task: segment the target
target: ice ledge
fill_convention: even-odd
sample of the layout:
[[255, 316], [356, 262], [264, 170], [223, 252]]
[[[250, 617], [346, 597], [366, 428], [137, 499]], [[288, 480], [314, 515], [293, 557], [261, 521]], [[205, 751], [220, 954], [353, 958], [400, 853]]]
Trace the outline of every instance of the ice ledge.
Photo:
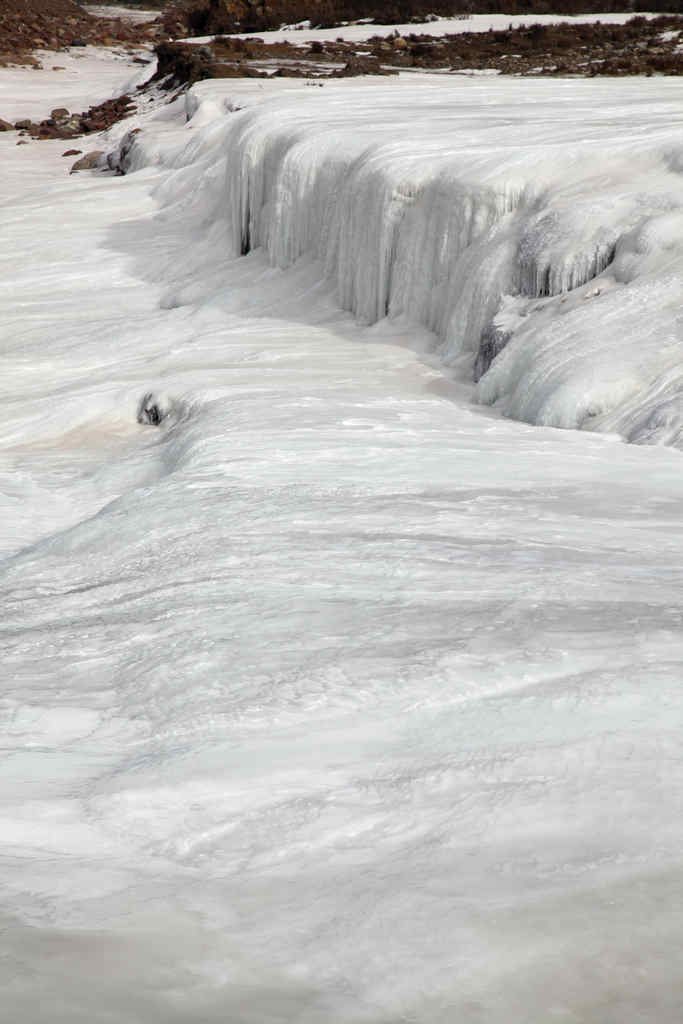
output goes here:
[[[360, 79], [313, 89], [293, 82], [200, 83], [187, 98], [193, 142], [168, 158], [169, 165], [187, 168], [164, 188], [164, 203], [176, 202], [187, 188], [203, 191], [202, 209], [222, 231], [234, 257], [261, 246], [273, 264], [286, 269], [303, 256], [314, 256], [335, 283], [339, 304], [365, 322], [403, 315], [434, 330], [447, 363], [469, 353], [477, 374], [479, 401], [498, 404], [507, 415], [555, 426], [617, 427], [632, 440], [680, 444], [677, 428], [682, 343], [680, 316], [683, 274], [681, 105], [683, 85], [679, 80], [584, 81], [449, 81], [427, 76], [387, 82]], [[659, 410], [652, 388], [666, 395], [666, 414]], [[134, 163], [146, 159], [139, 147]], [[618, 410], [631, 410], [622, 423]]]

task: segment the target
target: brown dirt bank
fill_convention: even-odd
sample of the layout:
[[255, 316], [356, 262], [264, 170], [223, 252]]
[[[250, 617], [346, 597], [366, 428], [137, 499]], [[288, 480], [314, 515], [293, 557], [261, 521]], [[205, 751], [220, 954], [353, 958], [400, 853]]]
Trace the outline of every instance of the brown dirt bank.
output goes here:
[[[345, 22], [369, 18], [380, 24], [403, 24], [412, 20], [423, 21], [429, 13], [449, 17], [457, 14], [488, 13], [517, 14], [567, 14], [625, 12], [633, 10], [631, 0], [175, 0], [164, 13], [163, 21], [170, 36], [201, 35], [219, 33], [260, 32], [308, 19], [316, 26], [333, 27]], [[645, 8], [649, 12], [683, 13], [682, 0], [649, 0]]]
[[166, 79], [169, 89], [210, 77], [251, 77], [272, 74], [289, 77], [325, 78], [347, 75], [394, 73], [398, 70], [434, 70], [456, 72], [487, 68], [506, 74], [567, 76], [683, 74], [683, 16], [665, 16], [651, 20], [637, 17], [622, 25], [566, 23], [550, 26], [535, 25], [506, 31], [435, 36], [412, 35], [384, 38], [375, 37], [362, 44], [339, 41], [315, 42], [305, 48], [289, 42], [267, 44], [258, 37], [243, 39], [219, 36], [211, 45], [163, 43], [157, 48], [159, 79]]
[[96, 18], [71, 0], [2, 0], [0, 7], [0, 63], [26, 63], [31, 61], [31, 52], [37, 49], [61, 50], [72, 46], [121, 44], [133, 46], [147, 39], [152, 40], [159, 37], [160, 27], [133, 26], [117, 18], [109, 19]]

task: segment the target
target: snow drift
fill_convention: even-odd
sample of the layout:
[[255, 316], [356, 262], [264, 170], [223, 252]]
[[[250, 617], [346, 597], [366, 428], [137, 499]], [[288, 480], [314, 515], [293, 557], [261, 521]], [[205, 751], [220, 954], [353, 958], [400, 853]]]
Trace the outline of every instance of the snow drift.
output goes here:
[[[234, 257], [261, 246], [274, 266], [285, 269], [304, 256], [313, 256], [336, 285], [338, 303], [365, 323], [404, 316], [434, 331], [445, 363], [472, 364], [479, 400], [531, 424], [616, 430], [632, 441], [681, 444], [683, 340], [680, 311], [683, 294], [683, 147], [681, 143], [681, 85], [677, 80], [575, 81], [444, 80], [435, 76], [390, 83], [367, 81], [283, 90], [279, 82], [257, 87], [213, 82], [196, 85], [187, 98], [187, 112], [196, 137], [169, 160], [188, 167], [196, 193], [194, 204]], [[155, 158], [142, 136], [125, 164], [130, 171]], [[167, 207], [185, 194], [186, 178], [180, 172], [161, 195]]]

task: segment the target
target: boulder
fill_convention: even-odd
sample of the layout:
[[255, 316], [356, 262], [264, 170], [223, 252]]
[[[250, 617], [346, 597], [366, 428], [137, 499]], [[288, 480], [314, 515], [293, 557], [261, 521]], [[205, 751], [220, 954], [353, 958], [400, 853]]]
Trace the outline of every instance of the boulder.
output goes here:
[[96, 150], [86, 154], [74, 163], [71, 168], [70, 173], [73, 173], [85, 169], [91, 169], [97, 166], [99, 159], [104, 155], [104, 151]]
[[0, 132], [2, 132], [14, 130], [14, 126], [10, 123], [0, 118]]
[[64, 107], [52, 109], [50, 117], [55, 123], [59, 123], [65, 121], [69, 118], [70, 114], [68, 109]]
[[29, 129], [33, 127], [32, 123], [30, 119], [21, 119], [23, 120], [16, 121], [14, 125], [15, 129], [19, 130], [22, 129]]

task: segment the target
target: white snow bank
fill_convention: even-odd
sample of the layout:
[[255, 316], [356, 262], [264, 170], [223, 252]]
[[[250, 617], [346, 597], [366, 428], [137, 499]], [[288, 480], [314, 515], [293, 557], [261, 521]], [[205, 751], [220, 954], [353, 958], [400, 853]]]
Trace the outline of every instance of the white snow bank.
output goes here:
[[474, 358], [479, 399], [514, 417], [554, 426], [617, 427], [630, 440], [670, 442], [678, 437], [679, 405], [676, 377], [683, 350], [679, 311], [683, 298], [683, 147], [681, 143], [683, 84], [675, 79], [474, 82], [404, 77], [392, 82], [358, 79], [314, 88], [276, 82], [207, 82], [194, 87], [186, 102], [193, 140], [186, 148], [175, 143], [172, 156], [141, 135], [128, 162], [131, 170], [152, 160], [187, 166], [164, 186], [164, 203], [187, 202], [189, 181], [196, 190], [190, 205], [234, 256], [262, 246], [274, 266], [285, 269], [305, 255], [315, 257], [335, 284], [338, 303], [366, 323], [403, 315], [437, 333], [445, 362]]
[[[337, 39], [353, 42], [360, 42], [376, 36], [383, 37], [394, 35], [436, 35], [504, 30], [528, 26], [533, 24], [550, 25], [565, 22], [591, 24], [599, 22], [603, 24], [623, 24], [635, 17], [656, 18], [659, 14], [647, 13], [625, 12], [624, 13], [578, 14], [574, 16], [547, 14], [527, 15], [507, 14], [475, 14], [466, 18], [438, 19], [421, 23], [409, 23], [397, 25], [386, 25], [359, 23], [326, 29], [307, 27], [302, 23], [302, 28], [286, 26], [274, 31], [241, 34], [240, 38], [249, 39], [256, 35], [268, 43], [286, 41], [294, 45], [303, 45], [315, 41], [333, 41]], [[210, 42], [215, 35], [201, 37], [190, 37], [183, 41], [198, 43]]]
[[[129, 91], [152, 75], [154, 68], [149, 47], [142, 47], [136, 52], [89, 46], [68, 51], [37, 51], [36, 55], [42, 63], [42, 68], [22, 67], [0, 67], [0, 117], [11, 122], [22, 119], [41, 120], [49, 115], [52, 108], [64, 106], [75, 113]], [[150, 64], [143, 67], [132, 62], [135, 55], [150, 60]]]

